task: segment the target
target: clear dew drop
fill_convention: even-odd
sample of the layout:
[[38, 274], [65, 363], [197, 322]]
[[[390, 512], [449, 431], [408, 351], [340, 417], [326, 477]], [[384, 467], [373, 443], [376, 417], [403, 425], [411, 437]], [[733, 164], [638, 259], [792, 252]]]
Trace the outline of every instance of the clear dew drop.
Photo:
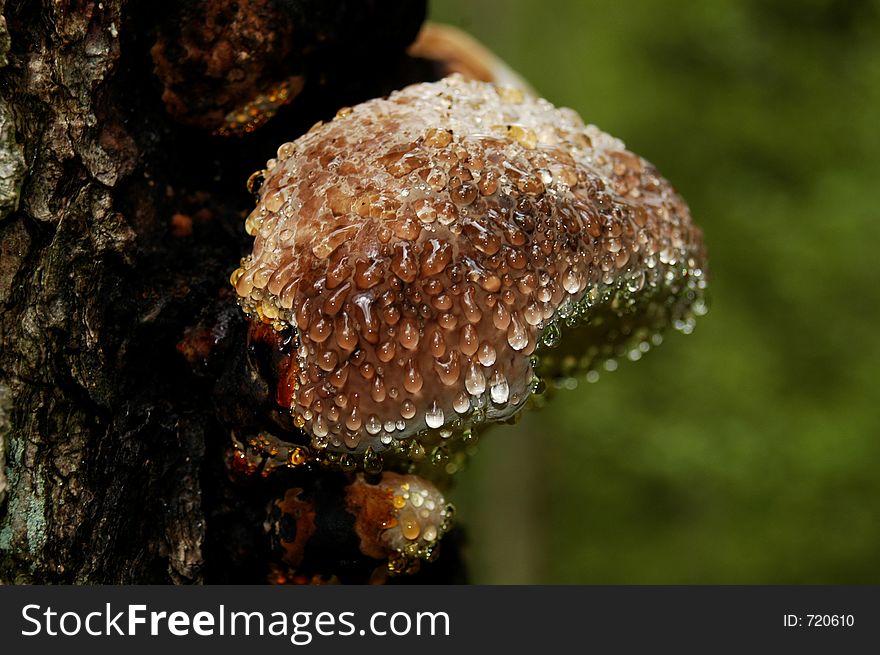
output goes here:
[[428, 427], [433, 428], [438, 428], [443, 425], [444, 419], [444, 414], [442, 410], [438, 405], [436, 401], [433, 401], [432, 405], [425, 414], [425, 420]]
[[312, 425], [312, 429], [314, 436], [319, 437], [326, 437], [328, 433], [328, 428], [323, 416], [319, 415], [315, 417]]
[[471, 362], [468, 367], [465, 377], [465, 387], [470, 394], [474, 396], [478, 396], [484, 393], [486, 386], [486, 379], [480, 367], [476, 363]]
[[510, 321], [507, 331], [507, 339], [510, 347], [517, 351], [523, 350], [528, 344], [528, 334], [517, 313], [515, 312], [511, 314]]
[[416, 412], [416, 408], [413, 402], [409, 400], [406, 400], [401, 404], [400, 413], [403, 419], [411, 419], [415, 416]]
[[484, 342], [480, 347], [478, 351], [478, 358], [481, 364], [486, 367], [492, 366], [496, 360], [496, 352], [493, 346], [487, 342]]
[[501, 405], [507, 403], [509, 396], [509, 386], [505, 377], [500, 371], [496, 371], [490, 380], [490, 395], [493, 403]]
[[358, 431], [362, 427], [362, 422], [359, 411], [357, 407], [354, 407], [347, 418], [345, 424], [346, 428], [354, 432]]
[[561, 331], [557, 323], [553, 322], [546, 327], [542, 336], [542, 340], [544, 345], [551, 348], [555, 347], [560, 343], [561, 337]]
[[366, 429], [369, 434], [373, 435], [377, 434], [381, 431], [382, 427], [381, 421], [379, 419], [376, 415], [370, 415], [367, 419], [365, 426]]
[[462, 392], [454, 399], [453, 403], [453, 407], [456, 412], [460, 414], [464, 414], [468, 412], [470, 408], [470, 403], [467, 393]]

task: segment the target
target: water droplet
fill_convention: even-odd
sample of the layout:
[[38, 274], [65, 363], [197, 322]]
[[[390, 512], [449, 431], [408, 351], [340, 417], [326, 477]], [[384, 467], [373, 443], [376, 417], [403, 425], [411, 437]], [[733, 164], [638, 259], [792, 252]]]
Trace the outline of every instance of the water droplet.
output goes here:
[[476, 329], [471, 323], [462, 328], [460, 336], [460, 349], [463, 354], [469, 357], [474, 355], [477, 351], [479, 346], [479, 338]]
[[467, 393], [462, 392], [454, 399], [453, 403], [453, 407], [456, 412], [460, 414], [466, 414], [470, 409], [470, 403]]
[[438, 428], [443, 425], [444, 419], [444, 413], [435, 400], [426, 413], [425, 420], [428, 427], [434, 428]]
[[401, 345], [406, 349], [413, 350], [417, 347], [419, 340], [419, 327], [415, 320], [409, 318], [405, 318], [400, 323], [398, 334], [398, 339]]
[[409, 243], [405, 242], [395, 243], [394, 250], [391, 262], [391, 269], [401, 280], [407, 283], [412, 283], [416, 278], [418, 274], [418, 265], [417, 260]]
[[363, 464], [365, 473], [377, 474], [381, 472], [383, 467], [383, 461], [382, 456], [373, 451], [372, 447], [368, 447], [364, 454]]
[[486, 380], [481, 368], [476, 363], [471, 362], [468, 367], [465, 377], [465, 387], [470, 394], [474, 396], [479, 396], [485, 391], [486, 385]]
[[422, 390], [423, 383], [423, 379], [413, 358], [408, 360], [404, 378], [404, 388], [410, 393], [415, 394]]
[[501, 405], [507, 403], [509, 396], [509, 387], [506, 378], [500, 371], [496, 371], [490, 380], [490, 393], [493, 403]]
[[552, 348], [557, 346], [561, 339], [561, 331], [557, 323], [553, 322], [546, 327], [542, 336], [542, 340], [545, 346]]
[[376, 376], [373, 381], [371, 388], [371, 397], [375, 402], [380, 403], [385, 400], [386, 394], [385, 386], [381, 376]]
[[345, 422], [346, 428], [356, 433], [360, 429], [362, 425], [362, 421], [360, 412], [358, 408], [354, 407]]
[[372, 435], [376, 435], [381, 431], [382, 427], [381, 423], [379, 419], [376, 415], [370, 415], [367, 420], [365, 426], [368, 433]]
[[486, 367], [492, 366], [496, 360], [496, 352], [493, 346], [489, 342], [484, 342], [480, 347], [478, 351], [478, 358], [481, 364]]
[[510, 347], [517, 351], [525, 349], [529, 342], [528, 334], [519, 317], [518, 313], [514, 312], [511, 316], [507, 332], [507, 339]]
[[434, 367], [442, 383], [447, 386], [452, 386], [458, 379], [460, 372], [458, 353], [454, 350], [450, 350], [445, 359], [436, 359], [434, 363]]
[[496, 303], [495, 308], [492, 314], [493, 323], [498, 330], [506, 330], [510, 323], [510, 312], [504, 307], [503, 303]]
[[418, 538], [421, 532], [421, 528], [415, 516], [411, 512], [401, 513], [399, 519], [401, 530], [401, 534], [407, 539], [412, 541]]
[[323, 416], [319, 415], [315, 417], [315, 418], [312, 424], [312, 431], [315, 437], [323, 437], [327, 436], [328, 432], [328, 428]]
[[323, 317], [311, 324], [309, 331], [309, 336], [311, 340], [317, 343], [323, 343], [329, 336], [332, 331], [332, 323], [327, 319]]
[[429, 347], [431, 354], [434, 358], [442, 357], [446, 351], [446, 344], [442, 334], [438, 328], [434, 328], [429, 338]]
[[401, 415], [404, 419], [411, 419], [415, 416], [416, 412], [416, 408], [413, 402], [409, 400], [405, 400], [401, 405], [400, 411]]
[[461, 298], [462, 309], [465, 316], [470, 323], [479, 323], [482, 318], [482, 312], [480, 309], [475, 297], [476, 291], [474, 287], [468, 286]]

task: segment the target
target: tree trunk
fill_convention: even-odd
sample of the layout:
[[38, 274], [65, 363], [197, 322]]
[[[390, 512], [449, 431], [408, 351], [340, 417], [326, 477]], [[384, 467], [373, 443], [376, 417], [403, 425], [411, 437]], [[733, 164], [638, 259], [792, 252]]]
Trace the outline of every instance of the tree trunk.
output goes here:
[[[380, 95], [407, 82], [430, 77], [429, 69], [401, 54], [425, 13], [423, 3], [405, 1], [406, 11], [396, 10], [392, 1], [365, 3], [392, 16], [391, 32], [406, 37], [392, 49], [363, 57], [326, 35], [358, 25], [362, 3], [340, 2], [337, 13], [321, 10], [322, 2], [256, 2], [296, 22], [296, 42], [254, 75], [253, 80], [304, 78], [306, 90], [264, 127], [244, 136], [221, 136], [198, 122], [209, 114], [169, 90], [198, 89], [199, 101], [215, 102], [210, 119], [226, 112], [224, 84], [201, 84], [204, 68], [174, 70], [177, 53], [168, 43], [202, 24], [204, 11], [222, 15], [224, 2], [171, 3], [183, 12], [157, 26], [155, 3], [118, 0], [71, 2], [0, 0], [0, 306], [0, 581], [19, 583], [143, 583], [260, 582], [266, 577], [261, 528], [266, 493], [231, 485], [224, 467], [229, 431], [217, 417], [215, 387], [230, 335], [240, 334], [243, 320], [228, 289], [228, 277], [247, 247], [242, 219], [254, 204], [244, 183], [278, 148], [342, 106]], [[158, 62], [154, 45], [161, 36], [167, 42]], [[164, 79], [153, 73], [166, 65]]]

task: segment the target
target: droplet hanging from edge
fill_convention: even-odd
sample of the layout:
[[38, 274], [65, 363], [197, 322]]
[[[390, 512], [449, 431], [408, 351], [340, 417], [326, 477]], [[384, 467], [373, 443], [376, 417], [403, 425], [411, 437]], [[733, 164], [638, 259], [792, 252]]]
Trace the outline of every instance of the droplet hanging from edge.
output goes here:
[[444, 413], [435, 400], [425, 415], [425, 420], [428, 427], [433, 428], [438, 428], [442, 426], [444, 421]]
[[525, 349], [529, 341], [528, 334], [517, 313], [513, 312], [510, 319], [510, 323], [507, 330], [507, 337], [508, 343], [512, 349], [519, 351]]
[[542, 340], [544, 345], [552, 348], [557, 346], [561, 339], [561, 330], [556, 322], [552, 322], [546, 327], [542, 336]]
[[365, 473], [376, 474], [381, 473], [383, 466], [383, 459], [381, 455], [373, 451], [372, 447], [368, 447], [364, 454], [363, 463]]
[[367, 420], [365, 425], [366, 429], [369, 434], [374, 435], [381, 431], [382, 425], [379, 419], [376, 415], [370, 415]]
[[479, 396], [485, 391], [486, 383], [485, 377], [480, 367], [476, 363], [471, 362], [468, 367], [465, 377], [465, 387], [470, 395]]
[[501, 405], [507, 403], [509, 396], [509, 386], [505, 377], [500, 371], [496, 371], [490, 380], [490, 393], [493, 403]]

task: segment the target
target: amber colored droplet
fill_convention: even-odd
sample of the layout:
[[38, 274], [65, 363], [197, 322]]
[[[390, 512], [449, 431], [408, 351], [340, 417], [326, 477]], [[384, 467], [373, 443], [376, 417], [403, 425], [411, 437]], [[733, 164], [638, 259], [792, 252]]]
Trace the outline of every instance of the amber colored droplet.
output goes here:
[[311, 299], [305, 299], [298, 307], [296, 311], [296, 323], [299, 330], [303, 331], [308, 330], [312, 316], [312, 303]]
[[324, 351], [320, 353], [317, 360], [319, 366], [323, 371], [328, 372], [335, 370], [338, 360], [338, 356], [335, 351], [329, 350], [331, 351]]
[[358, 307], [360, 315], [359, 319], [360, 327], [360, 336], [367, 342], [374, 345], [379, 342], [379, 323], [374, 313], [372, 303], [368, 294], [362, 294], [353, 299], [354, 305]]
[[434, 222], [437, 216], [437, 212], [436, 210], [428, 199], [424, 199], [415, 204], [414, 208], [418, 219], [424, 223], [430, 223]]
[[367, 262], [362, 260], [356, 263], [354, 281], [360, 290], [365, 290], [369, 289], [379, 284], [382, 280], [381, 262], [377, 260]]
[[346, 258], [342, 258], [336, 266], [327, 273], [326, 282], [326, 287], [328, 290], [332, 290], [336, 288], [349, 278], [352, 272], [352, 268], [348, 264]]
[[418, 265], [411, 246], [405, 242], [395, 243], [391, 264], [392, 271], [402, 280], [407, 283], [411, 283], [416, 279], [418, 272]]
[[495, 293], [499, 291], [501, 287], [501, 281], [499, 277], [495, 275], [482, 275], [479, 280], [480, 284], [484, 290], [490, 293]]
[[404, 375], [404, 387], [409, 393], [416, 394], [421, 391], [423, 384], [423, 379], [414, 360], [410, 359], [407, 363]]
[[459, 358], [456, 351], [450, 350], [446, 357], [435, 360], [434, 367], [442, 383], [447, 386], [451, 386], [455, 384], [459, 377], [460, 371]]
[[362, 424], [362, 417], [359, 408], [354, 407], [346, 419], [345, 424], [346, 428], [356, 433], [361, 428]]
[[419, 327], [416, 321], [410, 318], [404, 318], [400, 323], [398, 329], [398, 340], [403, 347], [409, 350], [414, 350], [418, 346], [419, 340]]
[[332, 325], [330, 321], [325, 318], [320, 318], [319, 320], [312, 324], [309, 330], [309, 336], [315, 343], [323, 343], [329, 336], [332, 331]]
[[415, 416], [416, 412], [416, 408], [414, 403], [409, 400], [405, 400], [401, 405], [400, 411], [401, 415], [404, 419], [411, 419]]
[[394, 341], [383, 342], [376, 350], [376, 355], [379, 360], [384, 363], [388, 363], [394, 358], [396, 351], [396, 345]]
[[498, 183], [498, 175], [496, 171], [490, 169], [485, 171], [477, 184], [479, 190], [482, 195], [486, 196], [494, 194], [497, 189]]
[[459, 347], [462, 353], [468, 357], [472, 356], [476, 353], [479, 346], [479, 338], [476, 330], [473, 325], [469, 324], [463, 327], [460, 334]]
[[433, 357], [436, 358], [442, 357], [446, 351], [446, 343], [440, 330], [436, 328], [433, 328], [429, 338], [429, 345], [430, 351]]
[[340, 389], [344, 386], [348, 378], [349, 364], [346, 362], [345, 364], [330, 375], [330, 382], [335, 388]]
[[493, 323], [498, 330], [506, 330], [510, 323], [510, 313], [504, 306], [502, 303], [497, 303], [492, 314]]
[[470, 205], [476, 198], [478, 193], [476, 188], [473, 184], [466, 182], [450, 191], [450, 197], [456, 204], [464, 206]]
[[448, 330], [453, 330], [457, 325], [457, 317], [453, 314], [447, 313], [442, 315], [438, 319], [438, 323], [443, 329]]
[[401, 534], [408, 540], [412, 541], [417, 539], [422, 531], [419, 523], [415, 516], [411, 513], [408, 512], [398, 517], [401, 529]]
[[452, 254], [452, 248], [448, 243], [435, 239], [429, 239], [421, 258], [421, 271], [423, 276], [427, 277], [439, 274], [447, 267], [451, 260]]
[[437, 212], [437, 220], [443, 225], [451, 225], [458, 217], [458, 208], [451, 202], [447, 201], [443, 201], [435, 205], [435, 208]]
[[475, 324], [479, 323], [482, 318], [482, 312], [476, 300], [476, 292], [473, 286], [468, 286], [461, 298], [462, 309], [465, 316], [468, 321]]
[[371, 397], [375, 402], [380, 403], [385, 400], [386, 396], [385, 386], [381, 376], [376, 376], [371, 387]]
[[414, 241], [418, 238], [422, 228], [422, 224], [414, 218], [410, 217], [406, 217], [401, 220], [395, 221], [393, 224], [394, 234], [399, 238], [408, 241]]
[[429, 128], [425, 133], [423, 143], [427, 146], [434, 148], [443, 148], [450, 144], [453, 138], [451, 130], [446, 130], [438, 128]]
[[359, 370], [362, 377], [368, 380], [370, 380], [374, 377], [375, 373], [375, 369], [373, 365], [367, 362], [360, 366]]
[[347, 312], [343, 312], [337, 316], [335, 323], [335, 331], [336, 341], [339, 347], [347, 351], [353, 350], [357, 344], [357, 334], [352, 326], [351, 321]]

